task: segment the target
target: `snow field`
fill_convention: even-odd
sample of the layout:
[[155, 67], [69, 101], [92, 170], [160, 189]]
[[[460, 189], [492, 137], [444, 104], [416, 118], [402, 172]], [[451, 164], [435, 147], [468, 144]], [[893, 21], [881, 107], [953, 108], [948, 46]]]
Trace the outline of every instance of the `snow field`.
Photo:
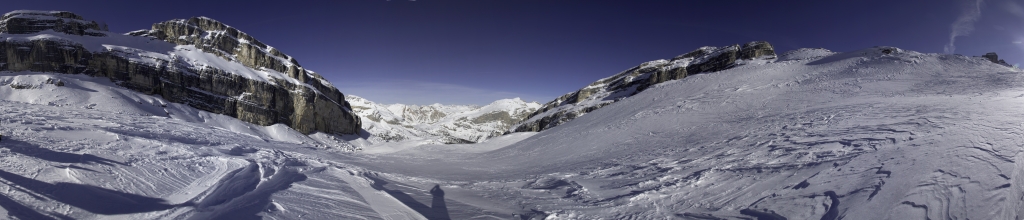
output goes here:
[[[0, 73], [0, 182], [0, 206], [11, 218], [34, 219], [81, 218], [87, 219], [220, 218], [318, 219], [498, 219], [517, 218], [586, 219], [751, 218], [778, 215], [793, 219], [1013, 219], [1021, 209], [1021, 151], [1024, 140], [1024, 84], [1019, 71], [973, 57], [919, 53], [886, 47], [839, 53], [812, 48], [784, 54], [776, 61], [745, 64], [729, 70], [693, 76], [661, 84], [547, 131], [500, 136], [479, 144], [436, 145], [420, 142], [371, 143], [363, 135], [335, 136], [320, 134], [305, 136], [280, 126], [253, 126], [225, 116], [206, 113], [118, 88], [102, 78], [44, 73]], [[62, 87], [46, 83], [50, 78], [66, 82]], [[10, 84], [33, 85], [15, 90]]]

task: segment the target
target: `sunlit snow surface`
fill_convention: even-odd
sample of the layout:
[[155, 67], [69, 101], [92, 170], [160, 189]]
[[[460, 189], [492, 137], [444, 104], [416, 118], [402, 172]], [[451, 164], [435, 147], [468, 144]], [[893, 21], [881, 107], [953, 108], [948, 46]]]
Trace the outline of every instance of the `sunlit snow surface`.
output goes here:
[[[357, 137], [340, 137], [318, 134], [306, 137], [283, 126], [258, 127], [118, 88], [104, 78], [42, 73], [0, 73], [0, 183], [0, 205], [12, 218], [235, 219], [260, 216], [270, 219], [493, 219], [526, 218], [571, 219], [728, 219], [775, 215], [796, 219], [1014, 219], [1024, 211], [1024, 169], [1017, 166], [1024, 161], [1024, 81], [1021, 72], [977, 58], [954, 55], [925, 54], [888, 48], [872, 48], [842, 54], [813, 48], [780, 56], [777, 62], [747, 64], [721, 72], [702, 74], [660, 84], [643, 92], [546, 131], [497, 137], [476, 145], [427, 145], [388, 143], [350, 152]], [[42, 83], [51, 77], [67, 82], [63, 87]], [[40, 85], [31, 89], [12, 89], [11, 83]]]

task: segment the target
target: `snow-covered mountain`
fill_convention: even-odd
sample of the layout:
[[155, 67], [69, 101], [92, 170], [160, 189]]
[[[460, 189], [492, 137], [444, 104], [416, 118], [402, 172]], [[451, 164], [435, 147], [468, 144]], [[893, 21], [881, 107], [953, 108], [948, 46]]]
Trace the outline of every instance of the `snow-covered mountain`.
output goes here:
[[154, 24], [152, 30], [137, 31], [127, 35], [105, 31], [96, 23], [70, 12], [50, 11], [22, 11], [5, 13], [0, 19], [0, 71], [25, 71], [76, 74], [105, 77], [119, 85], [142, 93], [159, 95], [166, 101], [184, 104], [202, 110], [234, 117], [258, 125], [284, 124], [306, 134], [321, 132], [333, 134], [356, 134], [360, 127], [359, 118], [352, 113], [341, 92], [319, 75], [301, 67], [295, 59], [234, 28], [205, 17], [173, 20]]
[[535, 102], [526, 102], [518, 98], [498, 100], [484, 106], [462, 105], [445, 105], [437, 104], [429, 105], [379, 104], [357, 96], [349, 95], [345, 98], [351, 105], [354, 112], [361, 118], [363, 128], [371, 135], [367, 139], [372, 143], [407, 141], [424, 141], [428, 143], [473, 143], [485, 141], [486, 139], [500, 135], [514, 124], [526, 118], [527, 114], [534, 112], [541, 105]]
[[[463, 148], [427, 146], [409, 148], [355, 164], [388, 173], [389, 178], [424, 189], [443, 178], [442, 188], [510, 202], [486, 203], [496, 210], [512, 205], [522, 208], [521, 215], [554, 219], [982, 219], [1016, 219], [1024, 206], [1021, 158], [1024, 128], [1024, 72], [980, 57], [918, 53], [888, 46], [841, 53], [820, 49], [805, 49], [789, 52], [762, 63], [739, 66], [711, 74], [701, 74], [666, 82], [540, 133], [514, 133], [508, 142], [480, 144]], [[466, 196], [461, 201], [495, 201]]]
[[[437, 144], [434, 132], [474, 135], [495, 134], [512, 119], [540, 106], [518, 100], [502, 100], [483, 107], [382, 105], [350, 96], [352, 111], [376, 129], [408, 136], [405, 141], [372, 143], [363, 136], [310, 132], [286, 123], [262, 126], [247, 117], [206, 110], [200, 103], [216, 103], [199, 97], [229, 97], [215, 100], [249, 100], [248, 96], [194, 95], [217, 90], [188, 86], [192, 98], [178, 104], [165, 89], [190, 80], [228, 80], [278, 86], [303, 77], [278, 78], [268, 67], [224, 70], [233, 77], [218, 78], [213, 67], [248, 62], [229, 52], [191, 53], [208, 46], [163, 44], [159, 32], [144, 31], [128, 36], [106, 32], [70, 13], [21, 11], [4, 16], [0, 48], [0, 183], [0, 217], [14, 219], [628, 219], [1018, 219], [1024, 209], [1024, 110], [1024, 72], [1000, 62], [995, 54], [982, 57], [920, 53], [892, 47], [878, 47], [848, 52], [809, 48], [785, 52], [775, 58], [737, 59], [735, 65], [687, 65], [685, 79], [677, 71], [636, 71], [602, 81], [627, 85], [629, 96], [599, 95], [616, 101], [569, 120], [557, 120], [557, 126], [537, 126], [541, 132], [518, 132], [470, 144]], [[166, 58], [180, 55], [182, 61], [158, 71], [162, 87], [145, 87], [147, 59]], [[214, 24], [198, 18], [184, 29]], [[592, 94], [619, 90], [614, 86], [602, 86]], [[636, 77], [645, 76], [659, 83], [639, 84]], [[142, 50], [146, 44], [158, 44], [166, 50]], [[660, 61], [640, 66], [660, 68], [669, 65]], [[300, 86], [325, 93], [308, 82]], [[700, 53], [714, 54], [715, 48], [702, 48]], [[457, 125], [480, 120], [460, 130]], [[185, 64], [189, 71], [171, 71]], [[172, 75], [190, 79], [176, 82]]]
[[[259, 126], [225, 115], [211, 113], [128, 89], [99, 76], [28, 71], [0, 71], [0, 180], [0, 216], [22, 219], [254, 219], [475, 219], [484, 218], [551, 219], [903, 219], [1013, 219], [1021, 213], [1024, 179], [1020, 168], [1024, 128], [1024, 78], [1021, 71], [978, 57], [917, 53], [887, 46], [840, 53], [819, 49], [801, 49], [759, 62], [656, 84], [643, 91], [541, 132], [519, 132], [472, 144], [382, 144], [362, 146], [365, 150], [347, 152], [360, 137], [317, 134], [307, 136], [285, 125]], [[454, 107], [424, 111], [419, 107], [367, 104], [378, 110], [380, 121], [400, 118], [422, 123], [446, 120], [432, 112], [456, 112]]]
[[663, 59], [646, 62], [615, 75], [597, 81], [583, 88], [559, 97], [547, 103], [527, 118], [511, 128], [509, 132], [538, 131], [545, 130], [564, 123], [600, 108], [636, 94], [654, 85], [671, 80], [681, 79], [690, 75], [720, 71], [749, 63], [762, 63], [770, 59], [775, 59], [776, 55], [773, 46], [767, 42], [758, 41], [740, 45], [734, 45], [723, 47], [701, 47], [694, 51], [677, 56], [668, 61]]

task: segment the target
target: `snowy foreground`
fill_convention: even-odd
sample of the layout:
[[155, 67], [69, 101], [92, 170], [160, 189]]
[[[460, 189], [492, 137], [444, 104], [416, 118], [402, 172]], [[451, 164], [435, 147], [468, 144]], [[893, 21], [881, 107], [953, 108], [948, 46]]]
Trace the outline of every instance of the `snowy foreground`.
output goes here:
[[[786, 217], [792, 219], [1013, 219], [1024, 213], [1024, 145], [1024, 79], [1019, 71], [978, 58], [901, 51], [886, 55], [881, 47], [837, 54], [818, 49], [795, 50], [765, 64], [748, 64], [721, 72], [697, 75], [663, 84], [541, 133], [517, 133], [470, 145], [420, 145], [402, 142], [363, 146], [359, 136], [340, 137], [318, 134], [307, 137], [281, 125], [266, 127], [249, 125], [232, 118], [203, 112], [117, 87], [104, 78], [46, 73], [0, 73], [0, 188], [0, 204], [8, 217], [26, 219], [248, 219], [485, 219], [536, 218], [559, 219], [721, 219]], [[46, 83], [48, 78], [65, 82], [62, 87]]]

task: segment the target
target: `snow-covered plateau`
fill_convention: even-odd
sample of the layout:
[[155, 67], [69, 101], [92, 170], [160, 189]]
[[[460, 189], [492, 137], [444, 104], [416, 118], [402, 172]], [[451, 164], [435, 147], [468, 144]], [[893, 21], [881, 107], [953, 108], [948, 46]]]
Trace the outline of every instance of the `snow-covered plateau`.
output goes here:
[[303, 134], [282, 125], [258, 126], [122, 88], [105, 78], [74, 74], [27, 72], [2, 72], [0, 78], [0, 202], [7, 218], [28, 219], [406, 219], [782, 219], [1016, 219], [1024, 210], [1024, 153], [1024, 81], [1020, 71], [976, 57], [923, 53], [883, 47], [840, 53], [819, 49], [804, 49], [779, 55], [778, 59], [669, 81], [543, 132], [521, 132], [489, 139], [481, 143], [444, 145], [401, 142], [362, 146], [361, 152], [351, 142], [367, 142], [358, 135]]
[[[0, 79], [0, 217], [12, 219], [828, 219], [1018, 219], [1024, 211], [1024, 81], [1021, 70], [1001, 64], [994, 54], [978, 57], [920, 53], [892, 47], [878, 47], [839, 53], [823, 49], [799, 49], [777, 55], [767, 43], [702, 48], [669, 60], [655, 60], [611, 76], [544, 105], [513, 99], [499, 100], [484, 106], [380, 104], [354, 96], [346, 96], [320, 75], [300, 67], [295, 59], [229, 26], [204, 17], [167, 21], [127, 35], [114, 34], [69, 12], [14, 11], [0, 19]], [[529, 132], [504, 133], [521, 122]]]

